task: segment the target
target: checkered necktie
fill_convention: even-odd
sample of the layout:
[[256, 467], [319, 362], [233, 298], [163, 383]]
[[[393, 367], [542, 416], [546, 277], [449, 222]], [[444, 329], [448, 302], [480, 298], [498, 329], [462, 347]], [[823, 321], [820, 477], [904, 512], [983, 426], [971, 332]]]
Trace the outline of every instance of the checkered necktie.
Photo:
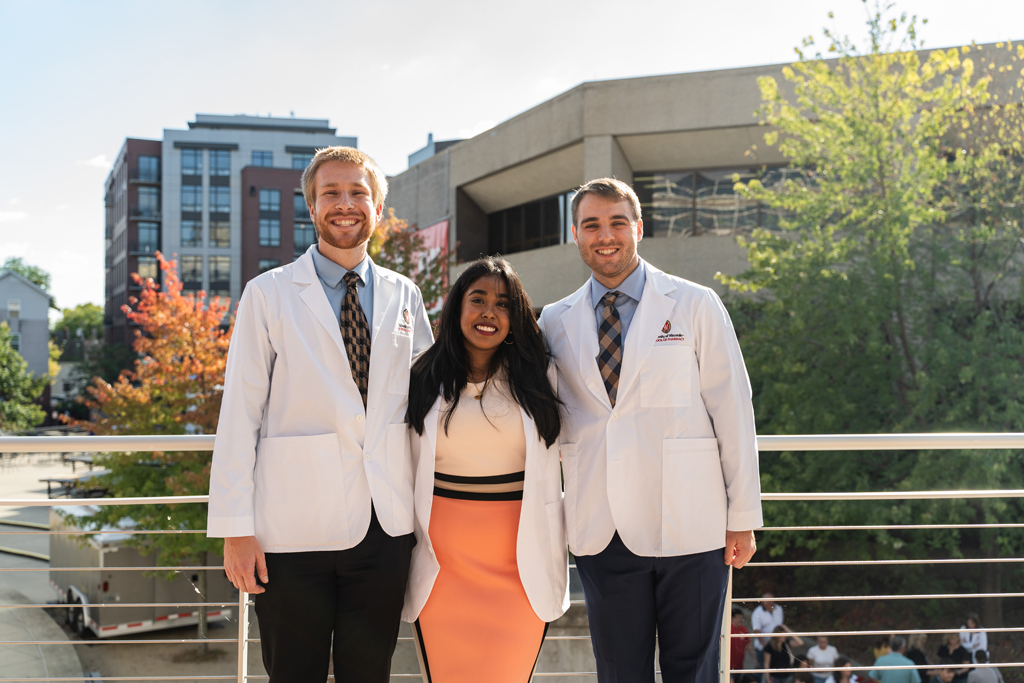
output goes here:
[[600, 351], [597, 359], [599, 368], [612, 406], [614, 407], [616, 401], [617, 387], [620, 373], [622, 358], [621, 331], [621, 320], [615, 305], [616, 300], [622, 293], [618, 291], [613, 291], [605, 294], [601, 301], [604, 306], [598, 332], [599, 347]]
[[368, 381], [371, 339], [366, 317], [359, 300], [357, 286], [361, 280], [359, 275], [354, 271], [348, 271], [344, 277], [347, 289], [341, 306], [340, 327], [349, 361], [353, 378], [360, 392], [365, 409], [367, 402]]

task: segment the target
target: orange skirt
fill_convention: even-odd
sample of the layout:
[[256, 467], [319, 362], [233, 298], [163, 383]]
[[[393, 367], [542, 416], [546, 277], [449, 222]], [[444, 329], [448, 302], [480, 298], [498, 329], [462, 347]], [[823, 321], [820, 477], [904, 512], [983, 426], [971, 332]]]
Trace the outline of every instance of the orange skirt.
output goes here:
[[428, 532], [441, 569], [416, 626], [426, 680], [432, 683], [527, 683], [532, 675], [547, 626], [533, 611], [519, 575], [515, 553], [522, 500], [463, 500], [437, 495], [435, 490]]

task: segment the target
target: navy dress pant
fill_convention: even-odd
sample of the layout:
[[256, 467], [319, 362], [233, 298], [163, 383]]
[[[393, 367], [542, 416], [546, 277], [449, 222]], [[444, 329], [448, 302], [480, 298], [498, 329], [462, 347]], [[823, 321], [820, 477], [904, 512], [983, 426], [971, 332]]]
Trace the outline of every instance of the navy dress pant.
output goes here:
[[266, 554], [269, 583], [262, 584], [267, 591], [253, 596], [261, 634], [263, 661], [273, 683], [325, 683], [333, 644], [335, 680], [339, 683], [389, 683], [392, 658], [396, 645], [414, 541], [413, 534], [392, 538], [383, 530], [374, 511], [366, 536], [357, 546], [346, 550]]
[[656, 636], [663, 683], [716, 683], [719, 677], [720, 632], [729, 570], [723, 561], [724, 548], [698, 554], [659, 558], [638, 556], [628, 550], [616, 533], [609, 545], [597, 555], [575, 557], [585, 595], [599, 683], [653, 683], [655, 679], [654, 657]]

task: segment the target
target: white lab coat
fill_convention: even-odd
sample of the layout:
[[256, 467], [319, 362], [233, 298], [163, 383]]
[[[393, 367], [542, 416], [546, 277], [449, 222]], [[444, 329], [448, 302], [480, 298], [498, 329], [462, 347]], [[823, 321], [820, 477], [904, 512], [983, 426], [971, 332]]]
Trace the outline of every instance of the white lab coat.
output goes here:
[[433, 342], [420, 291], [408, 278], [372, 264], [374, 300], [367, 409], [353, 380], [339, 325], [314, 269], [311, 249], [293, 263], [264, 273], [248, 283], [240, 300], [228, 355], [223, 398], [211, 472], [208, 535], [214, 538], [255, 535], [266, 553], [348, 549], [360, 543], [370, 525], [371, 501], [382, 528], [391, 536], [413, 532], [413, 474], [408, 433], [405, 423], [411, 358]]
[[[568, 576], [568, 562], [558, 445], [548, 448], [537, 433], [535, 423], [524, 410], [520, 408], [527, 444], [523, 497], [517, 541], [517, 561], [520, 578], [533, 610], [542, 621], [551, 622], [561, 616], [569, 607]], [[428, 534], [433, 496], [438, 419], [442, 399], [439, 397], [426, 417], [422, 437], [412, 431], [412, 454], [416, 464], [415, 509], [417, 543], [413, 551], [409, 582], [402, 617], [404, 621], [415, 622], [427, 601], [440, 568]], [[554, 381], [554, 368], [549, 373]]]
[[612, 408], [597, 365], [598, 335], [590, 281], [568, 298], [545, 307], [539, 322], [555, 357], [559, 373], [559, 396], [566, 404], [567, 417], [560, 437], [565, 486], [565, 504], [569, 547], [575, 555], [595, 555], [605, 548], [617, 530], [627, 549], [640, 556], [680, 556], [724, 547], [726, 530], [745, 531], [762, 526], [757, 446], [749, 380], [732, 324], [722, 302], [713, 290], [665, 273], [647, 264], [646, 285], [625, 339], [616, 406]]

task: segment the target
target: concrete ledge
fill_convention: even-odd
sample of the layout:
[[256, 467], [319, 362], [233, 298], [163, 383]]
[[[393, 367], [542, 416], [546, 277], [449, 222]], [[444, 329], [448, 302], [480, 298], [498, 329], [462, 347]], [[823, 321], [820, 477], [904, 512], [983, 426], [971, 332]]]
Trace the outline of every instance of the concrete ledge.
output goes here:
[[3, 609], [2, 605], [31, 604], [30, 600], [20, 592], [9, 589], [0, 589], [0, 673], [0, 678], [84, 678], [83, 670], [74, 646], [66, 645], [8, 645], [13, 641], [38, 641], [69, 642], [67, 635], [55, 621], [40, 608]]

